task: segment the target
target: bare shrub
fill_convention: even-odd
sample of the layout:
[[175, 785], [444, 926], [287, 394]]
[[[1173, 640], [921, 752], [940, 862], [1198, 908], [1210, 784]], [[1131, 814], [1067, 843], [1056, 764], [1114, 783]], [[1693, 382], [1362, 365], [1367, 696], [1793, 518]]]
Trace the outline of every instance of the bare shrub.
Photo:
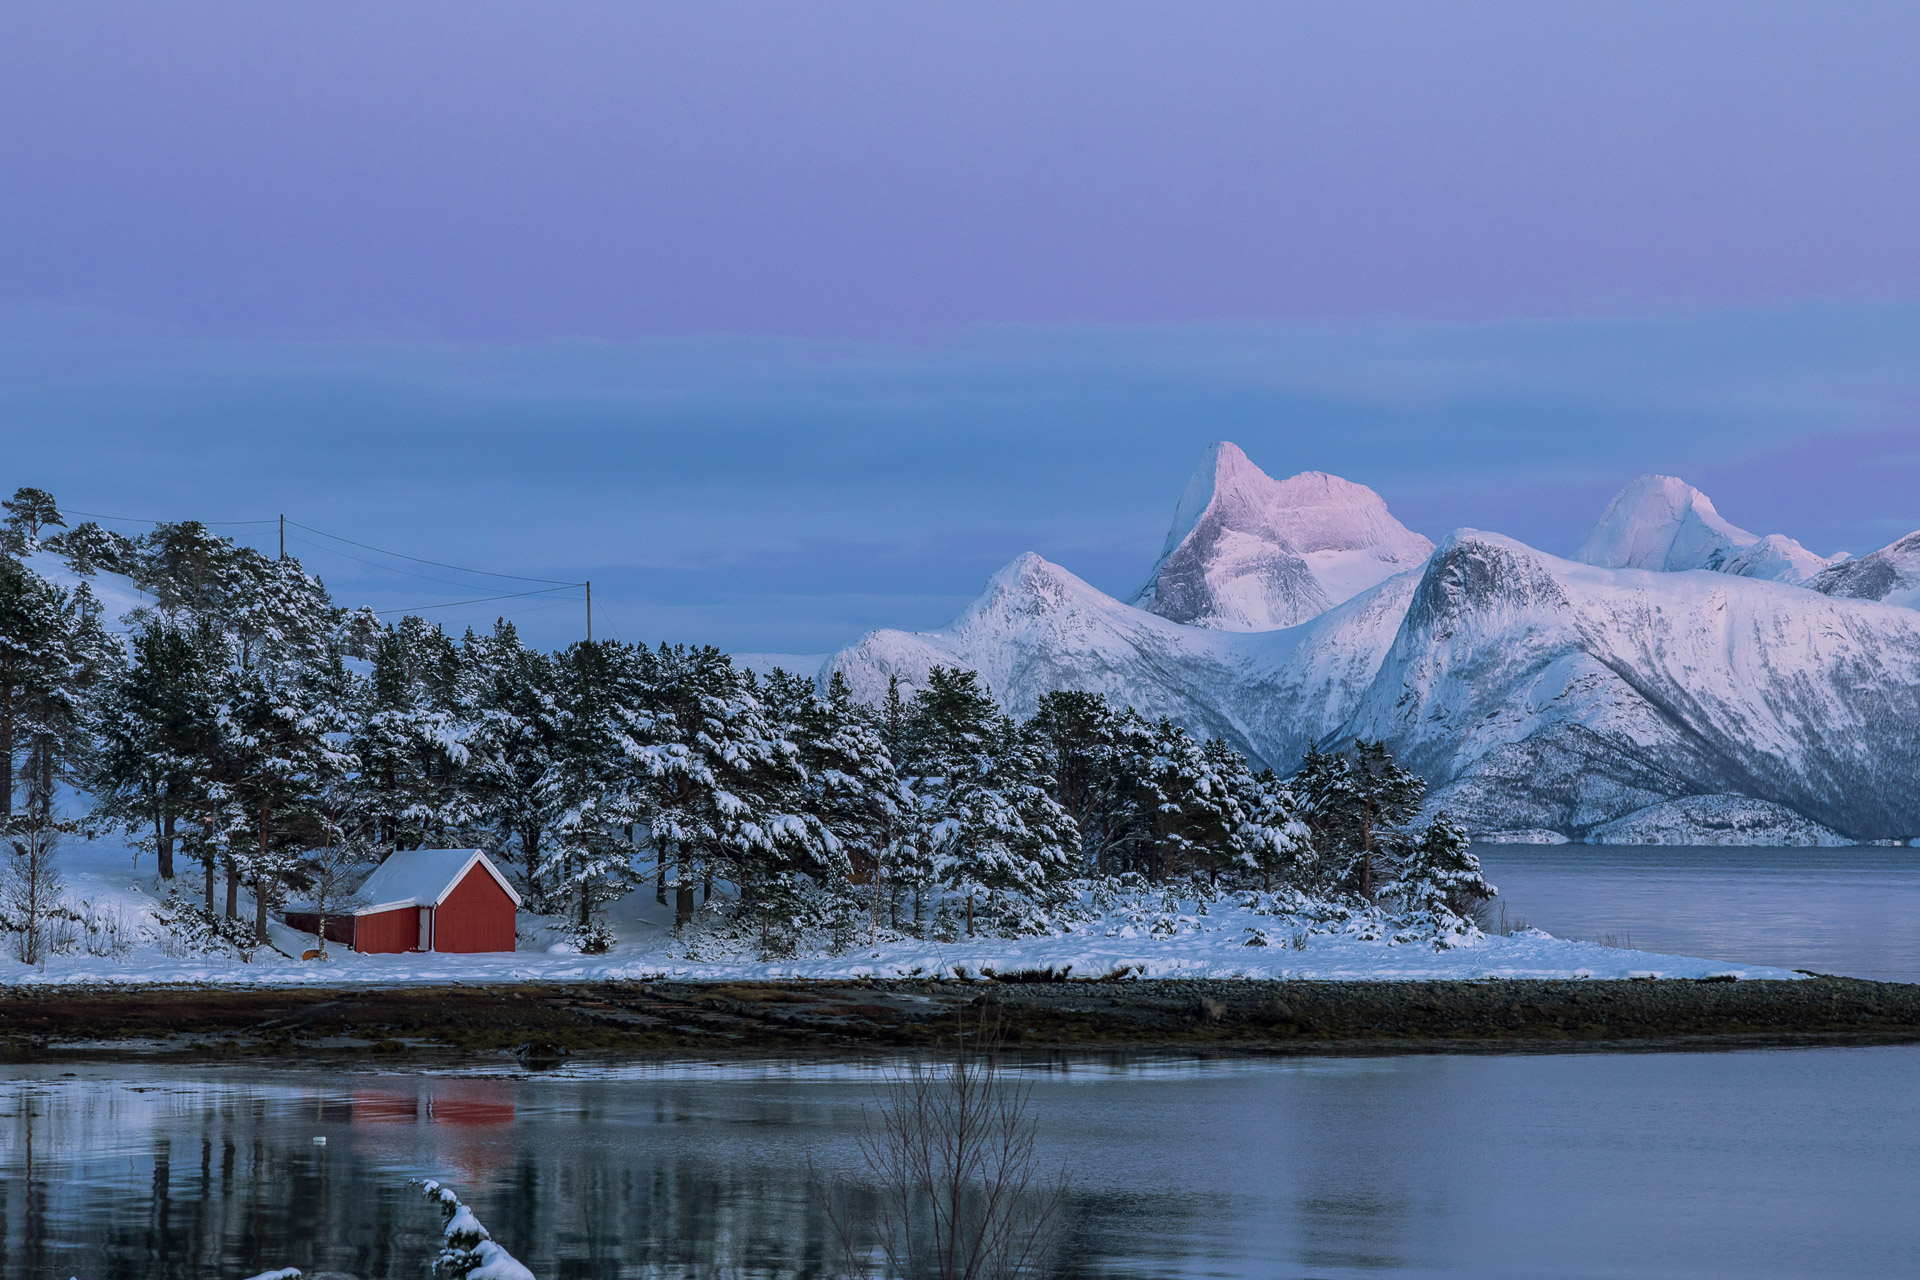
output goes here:
[[98, 909], [88, 907], [83, 910], [81, 922], [86, 932], [84, 944], [87, 954], [99, 957], [119, 956], [128, 953], [133, 947], [133, 926], [126, 912], [112, 904]]
[[1066, 1192], [1065, 1174], [1043, 1171], [1037, 1157], [1029, 1086], [1003, 1076], [998, 1061], [998, 1029], [984, 1008], [970, 1037], [962, 1026], [944, 1062], [914, 1064], [891, 1079], [860, 1137], [859, 1150], [875, 1194], [871, 1213], [857, 1213], [846, 1196], [827, 1195], [827, 1213], [839, 1237], [848, 1280], [869, 1280], [877, 1274], [891, 1280], [1010, 1280], [1043, 1276], [1056, 1243]]

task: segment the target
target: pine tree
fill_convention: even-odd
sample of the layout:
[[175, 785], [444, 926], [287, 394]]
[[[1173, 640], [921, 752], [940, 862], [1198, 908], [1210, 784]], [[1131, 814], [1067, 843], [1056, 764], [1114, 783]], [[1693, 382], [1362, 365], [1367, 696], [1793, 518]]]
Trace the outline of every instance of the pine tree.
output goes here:
[[743, 908], [760, 922], [765, 943], [779, 945], [770, 932], [781, 905], [789, 905], [814, 878], [830, 881], [846, 877], [845, 853], [817, 817], [805, 812], [797, 800], [805, 775], [795, 746], [777, 734], [745, 679], [717, 649], [662, 646], [656, 654], [659, 673], [653, 741], [639, 745], [632, 758], [645, 779], [639, 806], [654, 856], [674, 871], [676, 928], [693, 919], [695, 884], [717, 878], [739, 886]]
[[1037, 746], [1055, 798], [1074, 820], [1081, 839], [1081, 865], [1088, 874], [1128, 869], [1135, 854], [1152, 845], [1152, 827], [1139, 808], [1142, 767], [1152, 756], [1152, 729], [1130, 708], [1118, 712], [1100, 695], [1077, 691], [1057, 691], [1041, 696], [1035, 715], [1023, 726], [1028, 738]]
[[1440, 946], [1448, 937], [1468, 931], [1466, 921], [1476, 904], [1496, 896], [1497, 891], [1484, 880], [1477, 857], [1472, 853], [1467, 832], [1444, 812], [1438, 812], [1419, 838], [1411, 842], [1391, 881], [1382, 887], [1382, 896], [1397, 899], [1415, 927], [1432, 935]]
[[1150, 827], [1149, 876], [1156, 880], [1198, 872], [1215, 878], [1231, 861], [1230, 838], [1242, 819], [1237, 800], [1205, 748], [1182, 729], [1164, 718], [1154, 729], [1150, 751], [1139, 771], [1138, 805]]
[[281, 883], [298, 858], [314, 828], [313, 807], [326, 787], [346, 771], [349, 761], [334, 741], [344, 728], [348, 679], [338, 660], [301, 662], [295, 657], [277, 659], [257, 654], [252, 665], [233, 674], [232, 696], [226, 714], [233, 757], [233, 789], [236, 806], [250, 827], [248, 845], [233, 850], [235, 869], [251, 883], [255, 896], [255, 938], [266, 942], [268, 911]]
[[810, 680], [777, 670], [766, 681], [765, 702], [782, 735], [796, 746], [804, 779], [792, 804], [817, 817], [844, 853], [851, 884], [866, 886], [870, 929], [877, 930], [883, 900], [890, 920], [896, 919], [895, 859], [902, 830], [899, 775], [883, 739], [878, 714], [855, 701], [843, 676], [836, 672], [829, 679], [825, 697], [819, 696]]
[[40, 550], [42, 530], [51, 527], [65, 527], [65, 522], [52, 495], [42, 489], [23, 487], [16, 490], [12, 498], [0, 502], [0, 508], [6, 512], [4, 524], [0, 526], [0, 553], [18, 556]]
[[352, 743], [357, 762], [356, 789], [361, 807], [375, 820], [377, 841], [385, 848], [462, 847], [480, 814], [473, 793], [463, 782], [472, 725], [458, 708], [459, 654], [439, 628], [410, 616], [391, 630], [383, 631], [371, 646], [370, 673], [352, 710]]
[[1048, 792], [1045, 762], [1039, 750], [999, 710], [975, 672], [935, 666], [914, 699], [905, 737], [914, 769], [915, 801], [912, 816], [927, 824], [926, 844], [939, 857], [934, 869], [945, 887], [964, 898], [968, 934], [975, 932], [978, 899], [983, 892], [993, 901], [1008, 893], [1040, 899], [1071, 869], [1079, 839], [1071, 817]]
[[492, 851], [524, 868], [537, 898], [543, 897], [547, 888], [531, 876], [546, 863], [549, 839], [569, 808], [568, 769], [562, 742], [564, 730], [552, 659], [523, 646], [513, 625], [502, 618], [490, 635], [478, 637], [469, 631], [461, 644], [459, 679], [462, 713], [469, 722], [467, 774]]
[[1405, 827], [1417, 816], [1425, 797], [1425, 781], [1396, 763], [1382, 741], [1356, 740], [1349, 753], [1333, 757], [1310, 749], [1291, 783], [1294, 791], [1304, 799], [1304, 817], [1313, 831], [1316, 847], [1335, 860], [1336, 885], [1369, 901], [1376, 897], [1381, 882], [1392, 874], [1392, 862], [1406, 842]]
[[124, 535], [104, 529], [95, 522], [87, 521], [61, 534], [44, 539], [43, 546], [60, 554], [72, 572], [82, 578], [91, 577], [100, 571], [123, 572], [131, 565], [136, 554], [136, 544]]
[[1233, 824], [1228, 837], [1228, 861], [1239, 874], [1258, 876], [1262, 890], [1271, 891], [1277, 882], [1293, 889], [1310, 889], [1316, 868], [1311, 833], [1299, 815], [1299, 804], [1290, 790], [1268, 769], [1256, 775], [1244, 757], [1219, 739], [1208, 741], [1205, 753], [1235, 801]]
[[154, 851], [160, 876], [171, 881], [175, 874], [174, 855], [181, 822], [193, 813], [197, 800], [195, 784], [206, 727], [218, 713], [203, 653], [190, 634], [155, 619], [131, 636], [131, 663], [103, 690], [97, 723], [99, 741], [86, 784], [95, 799], [94, 816], [130, 833], [147, 827], [139, 846]]

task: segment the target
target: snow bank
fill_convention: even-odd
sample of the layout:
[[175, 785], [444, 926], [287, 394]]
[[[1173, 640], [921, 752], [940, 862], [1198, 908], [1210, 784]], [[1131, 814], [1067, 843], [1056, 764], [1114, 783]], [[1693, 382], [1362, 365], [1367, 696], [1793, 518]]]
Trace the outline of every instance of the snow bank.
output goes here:
[[824, 949], [767, 963], [751, 954], [751, 943], [698, 924], [679, 936], [671, 929], [671, 910], [655, 905], [650, 890], [631, 895], [609, 913], [620, 943], [605, 955], [583, 955], [559, 944], [565, 926], [522, 914], [522, 946], [542, 948], [508, 953], [357, 955], [335, 945], [327, 961], [292, 960], [312, 938], [275, 926], [280, 951], [257, 951], [252, 959], [170, 955], [167, 939], [152, 924], [153, 880], [133, 875], [126, 851], [95, 845], [64, 864], [71, 893], [89, 892], [147, 923], [145, 936], [125, 955], [55, 955], [38, 967], [0, 960], [0, 986], [151, 984], [307, 988], [644, 980], [732, 981], [932, 977], [957, 978], [1047, 970], [1082, 979], [1107, 976], [1319, 980], [1419, 980], [1505, 978], [1798, 978], [1792, 970], [1620, 949], [1528, 931], [1508, 937], [1470, 933], [1440, 951], [1429, 938], [1396, 940], [1379, 914], [1294, 915], [1251, 894], [1203, 903], [1149, 894], [1061, 925], [1050, 936], [936, 941], [884, 936], [830, 955]]

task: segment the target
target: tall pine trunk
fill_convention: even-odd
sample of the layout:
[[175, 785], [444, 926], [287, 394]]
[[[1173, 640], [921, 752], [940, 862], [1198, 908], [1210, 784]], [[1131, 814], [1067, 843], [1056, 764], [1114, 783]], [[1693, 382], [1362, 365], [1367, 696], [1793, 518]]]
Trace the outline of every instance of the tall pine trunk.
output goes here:
[[260, 805], [258, 839], [258, 859], [254, 879], [256, 900], [255, 921], [255, 940], [262, 943], [268, 942], [267, 923], [267, 911], [270, 894], [268, 880], [269, 824], [271, 812], [269, 802], [263, 799]]
[[226, 877], [225, 916], [229, 919], [238, 919], [239, 868], [230, 853], [224, 860]]
[[12, 703], [13, 690], [11, 686], [0, 687], [0, 820], [11, 819], [13, 812], [15, 777], [15, 725]]
[[174, 858], [174, 815], [155, 794], [154, 819], [156, 835], [156, 856], [159, 875], [165, 880], [171, 880], [175, 877]]
[[694, 885], [689, 864], [683, 859], [676, 870], [675, 883], [675, 927], [678, 929], [691, 921], [695, 912]]

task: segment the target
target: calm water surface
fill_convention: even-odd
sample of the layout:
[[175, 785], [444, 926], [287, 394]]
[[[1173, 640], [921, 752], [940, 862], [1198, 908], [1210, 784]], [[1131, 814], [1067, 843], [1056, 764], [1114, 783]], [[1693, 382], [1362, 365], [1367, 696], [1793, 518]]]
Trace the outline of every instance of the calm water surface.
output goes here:
[[[1734, 1053], [1071, 1064], [1031, 1068], [1047, 1158], [1067, 1164], [1073, 1187], [1064, 1274], [1078, 1276], [1911, 1277], [1920, 1247], [1920, 1047]], [[401, 1184], [421, 1173], [452, 1181], [500, 1239], [543, 1277], [828, 1276], [832, 1247], [809, 1197], [808, 1156], [831, 1172], [851, 1169], [851, 1134], [873, 1092], [873, 1068], [807, 1067], [652, 1068], [589, 1078], [450, 1078], [164, 1069], [0, 1076], [0, 1271], [18, 1277], [242, 1277], [274, 1264], [367, 1277], [424, 1276], [439, 1220]]]
[[1789, 849], [1566, 845], [1562, 846], [1480, 846], [1476, 851], [1511, 915], [1554, 934], [1592, 938], [1626, 935], [1641, 949], [1904, 982], [1920, 981], [1920, 848]]
[[[1880, 1277], [1920, 1272], [1920, 1046], [1727, 1053], [1192, 1062], [1084, 1059], [1028, 1066], [1046, 1157], [1068, 1168], [1073, 1186], [1062, 1274], [1078, 1277]], [[810, 1277], [830, 1275], [834, 1246], [814, 1205], [809, 1159], [830, 1176], [857, 1174], [852, 1140], [881, 1076], [879, 1067], [816, 1065], [682, 1066], [516, 1078], [172, 1068], [0, 1069], [0, 1277], [242, 1277], [279, 1264], [358, 1277], [423, 1277], [438, 1240], [438, 1217], [403, 1184], [425, 1174], [452, 1182], [505, 1244], [544, 1277]], [[1920, 979], [1920, 851], [1505, 847], [1481, 850], [1513, 913], [1558, 934], [1628, 936], [1640, 947], [1883, 978]]]

